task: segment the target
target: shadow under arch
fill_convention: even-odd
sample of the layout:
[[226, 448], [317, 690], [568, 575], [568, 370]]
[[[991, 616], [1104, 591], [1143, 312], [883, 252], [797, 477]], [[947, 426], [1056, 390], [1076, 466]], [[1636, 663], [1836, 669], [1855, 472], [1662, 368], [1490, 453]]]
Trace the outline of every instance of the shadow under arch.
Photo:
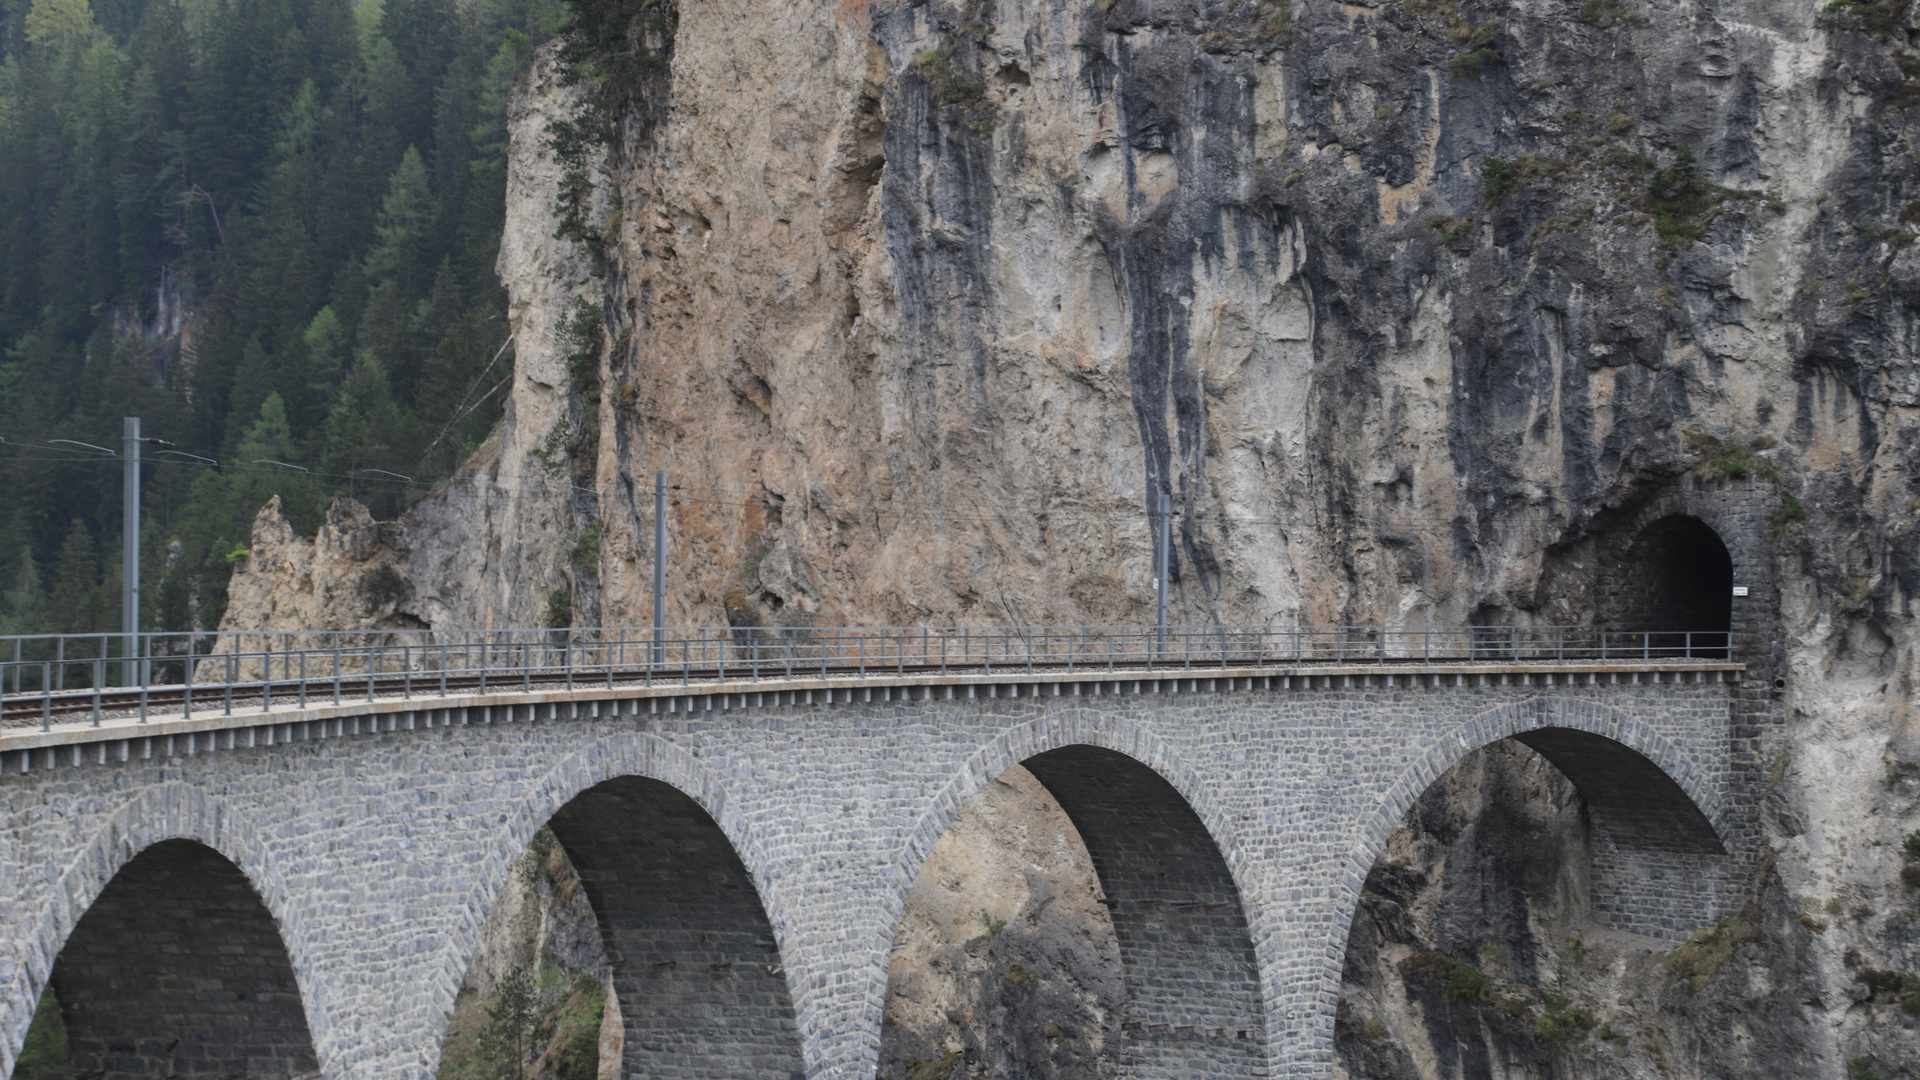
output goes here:
[[173, 838], [147, 846], [121, 866], [73, 928], [55, 962], [50, 981], [60, 1002], [76, 1075], [115, 1080], [151, 1077], [290, 1077], [318, 1072], [317, 1056], [288, 951], [272, 914], [241, 869], [216, 850], [196, 840]]
[[41, 948], [29, 951], [26, 975], [29, 994], [0, 1002], [0, 1038], [6, 1038], [7, 1056], [0, 1056], [0, 1065], [10, 1060], [22, 1044], [38, 998], [52, 976], [53, 959], [64, 949], [79, 922], [119, 872], [142, 852], [170, 840], [191, 841], [212, 850], [242, 873], [280, 931], [280, 947], [288, 954], [306, 1011], [306, 1022], [316, 1048], [324, 1050], [330, 1027], [321, 988], [311, 983], [303, 963], [304, 941], [300, 911], [290, 902], [290, 892], [272, 854], [247, 817], [225, 801], [189, 784], [165, 783], [141, 790], [113, 813], [82, 851], [76, 852], [58, 878], [40, 897], [45, 902], [37, 915], [30, 915]]
[[557, 811], [547, 825], [574, 865], [596, 917], [610, 960], [625, 1033], [621, 1075], [694, 1079], [717, 1075], [795, 1077], [805, 1074], [796, 1016], [772, 925], [740, 857], [713, 817], [692, 798], [663, 780], [627, 775], [605, 781], [578, 794]]
[[[770, 873], [750, 821], [733, 811], [725, 784], [686, 749], [651, 734], [641, 733], [596, 738], [552, 764], [495, 831], [486, 858], [468, 897], [453, 949], [436, 978], [436, 1012], [430, 1029], [434, 1040], [431, 1050], [436, 1056], [444, 1047], [457, 993], [478, 949], [488, 917], [501, 900], [519, 858], [538, 832], [587, 791], [618, 781], [643, 780], [656, 782], [691, 804], [685, 815], [697, 814], [714, 828], [701, 842], [717, 843], [733, 856], [752, 892], [760, 921], [769, 925], [767, 941], [778, 942], [784, 896], [778, 881]], [[811, 1003], [776, 957], [777, 993], [804, 1030], [805, 1011]], [[621, 955], [607, 936], [607, 924], [596, 906], [596, 918], [617, 966]], [[570, 860], [581, 867], [580, 851], [561, 842]], [[630, 1026], [626, 1047], [635, 1045]]]
[[1082, 708], [1049, 715], [1002, 733], [972, 756], [937, 799], [903, 851], [888, 929], [889, 945], [907, 890], [962, 806], [1010, 766], [1023, 765], [1048, 790], [1075, 825], [1094, 865], [1119, 944], [1129, 1003], [1119, 1025], [1119, 1076], [1127, 1077], [1247, 1076], [1266, 1065], [1267, 1026], [1260, 970], [1236, 872], [1240, 861], [1223, 813], [1190, 768], [1146, 727]]
[[1119, 946], [1127, 994], [1119, 1075], [1161, 1078], [1252, 1075], [1251, 1069], [1265, 1064], [1261, 981], [1247, 916], [1231, 872], [1205, 824], [1170, 782], [1136, 760], [1106, 748], [1078, 745], [1048, 751], [1021, 762], [1059, 802], [1081, 835], [1100, 881]]

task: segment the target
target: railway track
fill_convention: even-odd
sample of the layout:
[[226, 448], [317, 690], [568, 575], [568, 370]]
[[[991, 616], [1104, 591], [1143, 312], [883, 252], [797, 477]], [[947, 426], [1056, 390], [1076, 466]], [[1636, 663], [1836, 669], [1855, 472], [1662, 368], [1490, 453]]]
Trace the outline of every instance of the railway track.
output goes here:
[[[1335, 665], [1385, 668], [1436, 665], [1488, 667], [1517, 664], [1562, 664], [1581, 660], [1552, 657], [1489, 657], [1483, 653], [1472, 656], [1371, 657], [1351, 654], [1297, 657], [1208, 657], [1203, 661], [1092, 658], [1072, 665], [1052, 658], [1030, 662], [1018, 658], [992, 663], [889, 662], [788, 664], [783, 661], [627, 668], [553, 667], [476, 672], [423, 671], [210, 683], [189, 687], [179, 684], [16, 693], [0, 700], [0, 728], [14, 730], [58, 724], [63, 725], [139, 715], [170, 717], [189, 713], [196, 716], [240, 710], [272, 709], [482, 693], [504, 693], [646, 686], [707, 686], [718, 683], [892, 676], [1031, 674], [1041, 675], [1084, 674], [1090, 678], [1155, 670], [1203, 672], [1228, 668]], [[1680, 653], [1645, 658], [1655, 661], [1691, 659]]]

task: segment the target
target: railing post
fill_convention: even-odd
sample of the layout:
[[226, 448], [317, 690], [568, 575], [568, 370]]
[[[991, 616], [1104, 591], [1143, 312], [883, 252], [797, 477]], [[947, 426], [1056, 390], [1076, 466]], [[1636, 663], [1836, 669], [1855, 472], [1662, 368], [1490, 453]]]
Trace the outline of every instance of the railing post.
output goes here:
[[101, 681], [104, 676], [104, 660], [97, 658], [94, 662], [93, 679], [92, 726], [98, 728], [101, 723], [102, 704]]
[[299, 662], [298, 667], [299, 687], [298, 708], [306, 709], [308, 696], [307, 663], [308, 650], [303, 648], [299, 652]]
[[336, 707], [341, 704], [342, 692], [342, 676], [340, 647], [338, 633], [332, 634], [333, 644], [333, 703]]
[[43, 661], [42, 668], [41, 692], [43, 697], [42, 720], [42, 732], [50, 730], [51, 698], [52, 694], [51, 673], [51, 665]]

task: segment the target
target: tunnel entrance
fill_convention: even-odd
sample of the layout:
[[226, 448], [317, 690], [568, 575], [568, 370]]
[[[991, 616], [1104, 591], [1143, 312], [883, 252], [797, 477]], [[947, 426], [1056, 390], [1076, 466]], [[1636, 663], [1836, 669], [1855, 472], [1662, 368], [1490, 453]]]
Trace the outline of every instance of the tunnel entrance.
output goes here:
[[1650, 633], [1653, 648], [1677, 652], [1686, 644], [1685, 632], [1706, 633], [1706, 652], [1698, 638], [1693, 642], [1695, 655], [1725, 655], [1731, 630], [1733, 569], [1730, 553], [1715, 531], [1697, 518], [1674, 514], [1646, 527], [1630, 548], [1620, 570], [1621, 610], [1616, 630]]
[[285, 1078], [318, 1072], [317, 1060], [292, 968], [277, 926], [244, 874], [218, 852], [190, 840], [169, 840], [145, 849], [118, 872], [76, 926], [56, 961], [51, 980], [67, 1032], [74, 1075], [120, 1080], [160, 1076]]

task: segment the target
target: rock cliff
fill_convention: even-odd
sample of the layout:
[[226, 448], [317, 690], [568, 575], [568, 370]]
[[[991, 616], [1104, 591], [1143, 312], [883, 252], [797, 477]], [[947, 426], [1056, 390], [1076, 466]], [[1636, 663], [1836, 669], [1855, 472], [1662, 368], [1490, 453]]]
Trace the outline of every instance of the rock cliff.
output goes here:
[[[1733, 1075], [1787, 1058], [1799, 1076], [1886, 1075], [1919, 1055], [1908, 973], [1920, 966], [1905, 838], [1920, 825], [1920, 730], [1912, 717], [1920, 305], [1920, 20], [1894, 0], [1514, 0], [1200, 0], [712, 2], [677, 10], [660, 84], [592, 174], [586, 241], [554, 238], [563, 169], [545, 140], [577, 102], [545, 56], [514, 100], [509, 216], [499, 267], [511, 294], [518, 363], [501, 432], [460, 475], [360, 548], [318, 551], [265, 516], [228, 612], [233, 625], [266, 626], [284, 610], [354, 626], [650, 621], [651, 472], [671, 474], [668, 620], [677, 623], [1140, 622], [1150, 618], [1149, 506], [1164, 491], [1175, 503], [1174, 619], [1193, 622], [1630, 623], [1636, 579], [1661, 572], [1655, 518], [1738, 505], [1744, 526], [1722, 534], [1752, 591], [1734, 612], [1749, 767], [1770, 786], [1752, 818], [1766, 851], [1748, 912], [1695, 945], [1716, 963], [1581, 930], [1582, 810], [1539, 762], [1495, 755], [1435, 788], [1388, 847], [1355, 930], [1344, 1066], [1356, 1075]], [[401, 582], [383, 607], [344, 587], [295, 601], [304, 564], [342, 583], [391, 565]], [[560, 332], [581, 298], [601, 315], [598, 353]], [[1538, 1034], [1552, 995], [1596, 1022]], [[1448, 1001], [1443, 959], [1494, 980]]]

